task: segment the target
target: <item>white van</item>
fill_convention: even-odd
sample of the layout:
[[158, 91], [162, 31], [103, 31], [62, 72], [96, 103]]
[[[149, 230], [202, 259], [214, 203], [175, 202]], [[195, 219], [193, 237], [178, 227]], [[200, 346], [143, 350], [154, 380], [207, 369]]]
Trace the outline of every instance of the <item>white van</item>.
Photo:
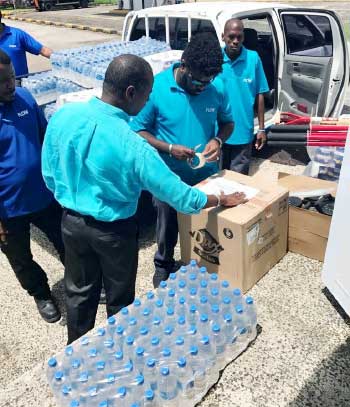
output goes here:
[[287, 5], [274, 3], [246, 2], [202, 2], [198, 3], [187, 3], [149, 8], [128, 13], [124, 22], [123, 33], [123, 40], [136, 40], [144, 36], [165, 41], [175, 50], [183, 50], [192, 35], [202, 30], [214, 32], [222, 44], [221, 36], [225, 22], [232, 17], [241, 18], [245, 27], [245, 36], [244, 45], [249, 49], [257, 51], [260, 56], [271, 91], [266, 100], [266, 120], [270, 119], [277, 107], [281, 110], [301, 114], [317, 116], [339, 116], [343, 108], [346, 92], [349, 85], [349, 47], [346, 41], [342, 24], [336, 13], [332, 11], [307, 8], [297, 8]]

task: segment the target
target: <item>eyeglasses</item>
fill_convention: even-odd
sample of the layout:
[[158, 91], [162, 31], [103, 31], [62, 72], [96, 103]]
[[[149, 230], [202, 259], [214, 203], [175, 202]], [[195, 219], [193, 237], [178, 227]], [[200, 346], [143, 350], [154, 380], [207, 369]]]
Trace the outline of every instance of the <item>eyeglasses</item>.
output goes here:
[[190, 79], [193, 86], [198, 86], [205, 87], [209, 85], [213, 81], [215, 77], [214, 76], [212, 77], [208, 80], [200, 80], [193, 78], [193, 74], [189, 71], [187, 75], [188, 75], [189, 79]]

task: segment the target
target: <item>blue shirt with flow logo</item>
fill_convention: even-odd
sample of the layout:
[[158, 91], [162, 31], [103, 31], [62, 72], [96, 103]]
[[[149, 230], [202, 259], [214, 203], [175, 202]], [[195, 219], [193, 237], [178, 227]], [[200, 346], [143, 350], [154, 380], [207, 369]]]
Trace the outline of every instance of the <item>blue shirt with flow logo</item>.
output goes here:
[[51, 203], [53, 197], [46, 187], [41, 172], [41, 147], [47, 123], [43, 114], [34, 99], [28, 91], [22, 88], [16, 88], [15, 98], [12, 103], [0, 104], [0, 219], [10, 218], [35, 212], [45, 208]]
[[[180, 65], [176, 63], [168, 69], [156, 75], [153, 89], [148, 102], [141, 112], [130, 123], [133, 130], [138, 132], [144, 130], [149, 132], [158, 139], [171, 144], [180, 144], [192, 148], [200, 146], [196, 151], [202, 152], [209, 140], [216, 136], [217, 123], [225, 123], [233, 121], [231, 110], [227, 94], [224, 89], [222, 81], [217, 79], [209, 85], [198, 95], [191, 95], [178, 85], [174, 77], [174, 69]], [[191, 169], [187, 162], [178, 160], [166, 153], [159, 153], [171, 170], [178, 174], [183, 181], [190, 185], [194, 185], [218, 171], [217, 163], [208, 163], [203, 167], [197, 170]]]
[[223, 54], [224, 59], [223, 66], [223, 71], [219, 76], [223, 81], [228, 92], [232, 110], [234, 122], [234, 131], [226, 142], [227, 144], [236, 145], [241, 145], [251, 143], [254, 137], [254, 105], [256, 96], [269, 91], [268, 85], [259, 55], [255, 51], [249, 50], [242, 46], [241, 53], [238, 58], [233, 61], [229, 58], [224, 49]]
[[8, 26], [3, 24], [3, 31], [0, 35], [0, 49], [7, 53], [11, 60], [15, 69], [16, 77], [20, 77], [28, 75], [28, 69], [26, 56], [26, 52], [37, 55], [39, 54], [43, 46], [42, 44], [37, 41], [32, 37], [24, 31], [17, 28]]

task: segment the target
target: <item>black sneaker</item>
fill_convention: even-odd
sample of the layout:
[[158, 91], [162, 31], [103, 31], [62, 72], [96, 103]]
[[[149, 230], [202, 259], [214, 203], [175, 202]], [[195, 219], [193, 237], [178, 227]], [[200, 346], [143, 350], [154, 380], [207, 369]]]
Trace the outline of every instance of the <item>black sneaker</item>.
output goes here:
[[44, 300], [42, 299], [38, 299], [34, 298], [39, 312], [41, 316], [46, 322], [51, 323], [57, 322], [61, 318], [61, 314], [58, 308], [54, 303], [52, 298]]
[[156, 270], [153, 276], [153, 285], [155, 289], [159, 287], [161, 281], [166, 281], [168, 278], [170, 273], [167, 271], [162, 271]]

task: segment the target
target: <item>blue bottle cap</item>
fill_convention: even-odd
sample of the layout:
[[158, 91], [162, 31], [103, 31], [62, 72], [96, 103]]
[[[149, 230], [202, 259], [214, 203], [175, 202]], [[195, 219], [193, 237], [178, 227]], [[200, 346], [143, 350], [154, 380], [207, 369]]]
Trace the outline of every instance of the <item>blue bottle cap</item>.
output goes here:
[[173, 288], [168, 291], [168, 296], [172, 298], [173, 297], [174, 297], [176, 293], [174, 289]]
[[197, 265], [197, 261], [193, 259], [190, 261], [190, 265], [193, 267]]
[[141, 407], [141, 406], [140, 402], [135, 402], [131, 404], [131, 407]]
[[119, 387], [117, 391], [117, 394], [121, 397], [125, 397], [127, 392], [127, 391], [126, 387], [122, 386], [123, 387]]
[[54, 376], [56, 381], [57, 379], [58, 381], [62, 379], [64, 375], [62, 371], [56, 371]]
[[128, 336], [126, 339], [126, 344], [130, 346], [131, 345], [133, 345], [134, 341], [134, 337], [132, 336]]
[[190, 307], [190, 312], [193, 313], [197, 312], [197, 308], [195, 304], [192, 304]]
[[131, 326], [135, 326], [137, 323], [137, 319], [133, 317], [132, 316], [129, 320], [129, 325]]
[[178, 286], [181, 290], [182, 289], [186, 287], [186, 282], [184, 280], [180, 280]]
[[170, 372], [168, 367], [162, 367], [161, 369], [161, 373], [164, 377], [165, 376], [169, 375]]
[[99, 370], [104, 370], [105, 366], [105, 362], [101, 360], [100, 362], [99, 360], [96, 364], [96, 369]]
[[184, 357], [180, 357], [177, 363], [179, 367], [185, 367], [186, 365], [186, 358]]
[[186, 274], [187, 270], [186, 266], [181, 266], [180, 268], [180, 272], [184, 274], [185, 272]]
[[227, 322], [232, 322], [232, 315], [228, 313], [224, 315], [224, 321]]
[[191, 296], [195, 296], [197, 293], [197, 289], [194, 287], [193, 286], [190, 290], [190, 294]]
[[96, 357], [97, 355], [97, 349], [95, 348], [91, 348], [88, 352], [88, 356], [91, 357]]
[[177, 344], [175, 345], [183, 345], [184, 343], [184, 338], [182, 336], [178, 336], [175, 343]]
[[123, 358], [123, 352], [121, 351], [117, 351], [114, 355], [115, 359], [120, 360], [124, 359]]
[[218, 324], [214, 324], [212, 327], [212, 331], [216, 333], [220, 332], [220, 326]]
[[229, 305], [231, 303], [231, 299], [228, 297], [224, 297], [222, 302], [226, 305]]
[[73, 353], [73, 346], [70, 345], [66, 347], [65, 350], [65, 355], [67, 356], [71, 356]]
[[211, 295], [214, 296], [218, 296], [219, 292], [220, 291], [216, 288], [212, 288], [211, 291]]
[[203, 295], [203, 296], [200, 297], [200, 303], [202, 304], [206, 304], [208, 302], [208, 298], [207, 297]]
[[111, 339], [106, 340], [104, 342], [104, 346], [105, 348], [109, 349], [113, 348], [114, 344], [114, 341]]
[[204, 335], [201, 339], [201, 343], [205, 345], [209, 344], [210, 343], [209, 338], [209, 337], [205, 335], [205, 337]]
[[80, 342], [82, 346], [87, 346], [89, 343], [89, 338], [86, 336], [85, 336], [81, 338]]
[[150, 315], [151, 311], [149, 308], [145, 308], [143, 311], [143, 315], [144, 317], [148, 317]]
[[154, 398], [154, 393], [152, 389], [149, 389], [145, 391], [145, 399], [148, 401], [152, 401]]
[[187, 333], [191, 335], [195, 335], [197, 333], [197, 329], [195, 325], [191, 325], [188, 330]]
[[167, 315], [170, 316], [174, 315], [174, 308], [172, 307], [168, 307], [167, 310]]
[[139, 385], [143, 385], [144, 381], [144, 376], [141, 374], [140, 374], [136, 376], [136, 384]]
[[124, 327], [122, 325], [118, 325], [115, 330], [115, 333], [118, 335], [123, 335], [124, 331]]
[[168, 286], [167, 285], [166, 281], [161, 281], [159, 287], [163, 289], [164, 289]]
[[106, 332], [105, 328], [101, 327], [97, 329], [97, 335], [100, 336], [104, 336]]
[[202, 314], [200, 317], [200, 321], [204, 323], [206, 323], [208, 320], [208, 315], [206, 314]]
[[223, 280], [221, 284], [222, 288], [229, 288], [229, 282], [227, 280]]
[[200, 284], [201, 288], [205, 289], [206, 287], [207, 289], [208, 284], [207, 280], [201, 280]]
[[98, 390], [97, 386], [92, 386], [88, 388], [88, 393], [90, 397], [93, 397], [97, 395], [98, 394]]
[[99, 403], [99, 407], [108, 407], [108, 400], [104, 400]]
[[51, 368], [56, 366], [57, 364], [57, 360], [53, 357], [49, 359], [48, 362], [48, 366], [51, 367]]
[[243, 312], [243, 307], [240, 305], [236, 305], [235, 309], [238, 314], [242, 314]]
[[144, 352], [144, 348], [142, 347], [137, 347], [136, 352], [137, 355], [139, 356], [143, 356]]
[[151, 344], [154, 346], [160, 345], [159, 344], [160, 341], [158, 337], [153, 337], [151, 341]]
[[121, 314], [124, 316], [129, 314], [129, 312], [128, 308], [125, 307], [121, 309]]
[[246, 304], [251, 305], [255, 302], [254, 301], [252, 297], [251, 296], [247, 296], [245, 300]]
[[218, 274], [217, 273], [213, 273], [210, 275], [210, 279], [213, 281], [217, 281], [218, 279]]
[[108, 374], [106, 378], [108, 383], [111, 384], [115, 382], [115, 378], [116, 379], [114, 374], [113, 373], [109, 373], [111, 374]]
[[155, 359], [151, 358], [150, 357], [147, 361], [147, 366], [150, 367], [154, 367], [156, 362]]
[[147, 335], [149, 331], [147, 327], [144, 326], [140, 328], [140, 334], [143, 336]]
[[166, 326], [164, 330], [164, 333], [167, 335], [171, 335], [173, 331], [173, 327], [171, 326]]
[[153, 320], [153, 325], [157, 325], [156, 326], [160, 325], [161, 321], [162, 320], [158, 317], [155, 317]]
[[179, 298], [179, 304], [183, 305], [183, 303], [184, 305], [186, 301], [185, 296], [184, 298], [183, 296]]
[[79, 407], [80, 405], [80, 404], [78, 400], [72, 400], [70, 404], [70, 407]]
[[178, 321], [177, 321], [179, 325], [184, 325], [186, 322], [186, 320], [184, 316], [180, 316], [178, 319]]
[[176, 280], [177, 276], [177, 274], [175, 273], [170, 273], [169, 278], [169, 280]]
[[212, 312], [216, 314], [218, 313], [220, 309], [218, 305], [219, 304], [213, 304], [211, 308]]
[[239, 334], [242, 335], [247, 333], [247, 328], [243, 327], [239, 330]]
[[189, 277], [189, 278], [191, 281], [195, 281], [197, 277], [198, 276], [194, 273], [191, 273]]
[[201, 266], [203, 267], [200, 267], [199, 271], [201, 274], [205, 274], [207, 272], [207, 268], [205, 266]]
[[164, 348], [162, 352], [162, 353], [164, 357], [168, 357], [171, 356], [171, 350], [168, 348]]
[[78, 380], [81, 382], [87, 382], [89, 378], [89, 376], [88, 372], [82, 372], [80, 375]]
[[233, 295], [236, 296], [241, 296], [241, 290], [239, 288], [235, 288], [233, 291]]
[[77, 369], [80, 368], [81, 364], [81, 359], [75, 359], [73, 360], [71, 365], [73, 369]]
[[133, 370], [133, 363], [130, 361], [126, 363], [124, 367], [127, 372], [132, 372]]
[[141, 300], [137, 298], [136, 298], [133, 303], [134, 307], [140, 307], [141, 305]]
[[160, 308], [161, 307], [163, 306], [163, 300], [161, 299], [157, 299], [155, 303], [156, 307]]
[[197, 346], [191, 346], [190, 349], [190, 354], [192, 355], [196, 355], [198, 354], [198, 350]]
[[116, 318], [113, 316], [112, 316], [108, 318], [107, 321], [108, 325], [114, 325], [116, 322]]
[[154, 297], [154, 293], [152, 291], [148, 291], [150, 292], [147, 292], [146, 296], [148, 300], [152, 300]]
[[62, 387], [62, 391], [61, 389], [63, 395], [65, 396], [69, 395], [72, 390], [72, 388], [71, 387], [67, 385], [63, 385]]

